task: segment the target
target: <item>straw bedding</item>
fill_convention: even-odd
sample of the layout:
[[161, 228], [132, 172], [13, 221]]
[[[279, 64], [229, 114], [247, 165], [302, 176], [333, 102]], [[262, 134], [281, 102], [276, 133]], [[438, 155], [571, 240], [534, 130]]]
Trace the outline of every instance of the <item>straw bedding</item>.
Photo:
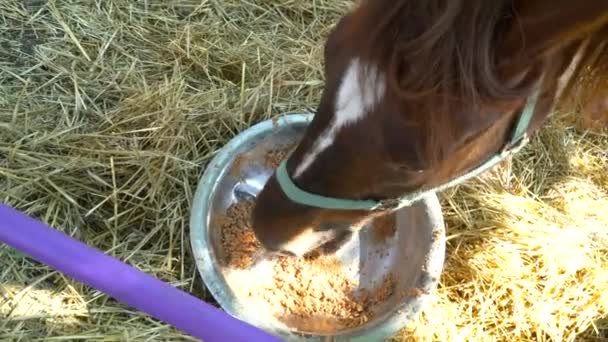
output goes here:
[[[7, 203], [103, 251], [213, 303], [193, 265], [188, 240], [188, 221], [192, 195], [202, 169], [218, 149], [241, 129], [283, 112], [301, 110], [318, 102], [322, 85], [322, 44], [326, 34], [352, 3], [345, 1], [228, 1], [133, 2], [124, 0], [84, 1], [5, 0], [0, 2], [0, 176], [0, 198]], [[572, 114], [555, 114], [539, 136], [512, 160], [484, 176], [441, 194], [449, 238], [446, 265], [437, 294], [423, 314], [394, 339], [420, 341], [562, 341], [607, 339], [608, 302], [608, 173], [608, 134], [576, 131]], [[191, 339], [174, 329], [133, 310], [6, 247], [0, 245], [0, 341], [82, 340], [93, 341], [170, 341]]]

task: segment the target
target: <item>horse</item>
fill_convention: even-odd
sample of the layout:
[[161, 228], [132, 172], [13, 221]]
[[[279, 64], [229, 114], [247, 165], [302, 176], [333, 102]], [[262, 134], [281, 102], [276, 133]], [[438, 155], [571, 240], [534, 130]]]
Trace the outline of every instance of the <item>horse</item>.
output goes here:
[[361, 2], [339, 20], [326, 39], [324, 47], [324, 89], [314, 116], [297, 146], [270, 177], [256, 198], [251, 220], [255, 237], [269, 253], [300, 257], [314, 250], [334, 251], [366, 222], [413, 203], [429, 192], [435, 192], [481, 174], [521, 148], [542, 126], [564, 92], [580, 63], [593, 63], [589, 57], [597, 45], [608, 41], [608, 0], [375, 0]]

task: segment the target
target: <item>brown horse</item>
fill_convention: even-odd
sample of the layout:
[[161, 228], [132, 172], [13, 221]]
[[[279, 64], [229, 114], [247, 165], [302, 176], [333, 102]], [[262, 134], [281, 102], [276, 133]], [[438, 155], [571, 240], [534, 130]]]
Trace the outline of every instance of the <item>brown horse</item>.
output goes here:
[[[523, 139], [540, 128], [567, 86], [566, 77], [571, 77], [574, 63], [589, 62], [593, 47], [588, 42], [608, 42], [608, 0], [366, 0], [340, 21], [328, 38], [325, 47], [325, 88], [318, 110], [305, 135], [285, 164], [283, 184], [276, 174], [271, 177], [257, 198], [253, 216], [253, 227], [258, 240], [270, 251], [300, 256], [324, 244], [338, 245], [351, 234], [354, 225], [396, 209], [396, 205], [365, 206], [357, 207], [357, 203], [399, 203], [389, 200], [446, 184], [497, 155], [502, 157], [511, 152], [513, 132], [523, 127]], [[287, 193], [290, 185], [314, 200], [314, 196], [330, 197], [335, 201], [351, 202], [343, 208], [300, 201]]]

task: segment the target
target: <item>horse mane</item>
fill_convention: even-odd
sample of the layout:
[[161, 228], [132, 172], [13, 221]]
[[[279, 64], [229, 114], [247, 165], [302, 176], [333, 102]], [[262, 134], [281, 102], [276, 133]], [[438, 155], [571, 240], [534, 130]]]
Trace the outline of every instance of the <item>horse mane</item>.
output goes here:
[[[423, 161], [427, 168], [444, 159], [455, 146], [455, 142], [467, 139], [466, 135], [481, 128], [469, 126], [461, 121], [475, 122], [486, 127], [497, 118], [478, 110], [488, 104], [496, 108], [526, 98], [539, 78], [546, 61], [542, 58], [531, 59], [518, 51], [510, 52], [511, 60], [504, 60], [505, 41], [510, 30], [519, 25], [516, 11], [513, 7], [513, 0], [438, 0], [414, 1], [408, 0], [369, 0], [362, 3], [361, 15], [367, 27], [374, 27], [367, 41], [362, 42], [362, 57], [385, 70], [390, 90], [414, 109], [408, 118], [426, 138], [419, 138], [419, 161]], [[454, 118], [458, 112], [470, 113], [468, 118]]]
[[375, 27], [364, 51], [367, 58], [379, 64], [387, 73], [389, 83], [399, 96], [407, 100], [432, 99], [434, 106], [439, 102], [458, 101], [464, 103], [507, 101], [519, 98], [529, 90], [530, 80], [523, 80], [515, 84], [506, 83], [498, 68], [497, 61], [501, 47], [499, 43], [515, 17], [511, 6], [512, 0], [443, 0], [409, 1], [374, 0], [364, 4], [370, 17], [382, 18]]

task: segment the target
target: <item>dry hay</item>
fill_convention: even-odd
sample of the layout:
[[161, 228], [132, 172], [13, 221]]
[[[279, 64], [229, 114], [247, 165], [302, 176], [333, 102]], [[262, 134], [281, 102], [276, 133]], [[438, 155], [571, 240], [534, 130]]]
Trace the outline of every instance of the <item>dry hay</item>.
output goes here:
[[507, 163], [477, 180], [442, 194], [448, 230], [448, 245], [445, 269], [437, 295], [421, 317], [411, 324], [405, 335], [407, 340], [468, 341], [487, 340], [514, 341], [562, 341], [608, 339], [608, 324], [600, 319], [608, 314], [608, 177], [608, 135], [589, 135], [584, 138], [565, 125], [571, 118], [556, 115], [548, 127], [511, 163]]
[[[315, 106], [322, 86], [322, 42], [329, 30], [350, 5], [348, 1], [183, 1], [170, 6], [157, 1], [131, 2], [123, 0], [71, 1], [3, 0], [0, 7], [0, 198], [9, 204], [178, 287], [210, 300], [195, 270], [189, 250], [188, 223], [192, 195], [203, 166], [226, 141], [243, 128], [279, 113]], [[556, 116], [528, 148], [496, 172], [442, 194], [449, 235], [447, 264], [436, 299], [399, 339], [450, 341], [515, 340], [567, 340], [605, 337], [608, 302], [608, 259], [606, 241], [608, 190], [607, 162], [608, 136], [585, 134], [571, 130], [571, 116]], [[179, 332], [35, 262], [4, 246], [0, 246], [0, 341], [75, 340], [164, 340], [189, 339]]]

